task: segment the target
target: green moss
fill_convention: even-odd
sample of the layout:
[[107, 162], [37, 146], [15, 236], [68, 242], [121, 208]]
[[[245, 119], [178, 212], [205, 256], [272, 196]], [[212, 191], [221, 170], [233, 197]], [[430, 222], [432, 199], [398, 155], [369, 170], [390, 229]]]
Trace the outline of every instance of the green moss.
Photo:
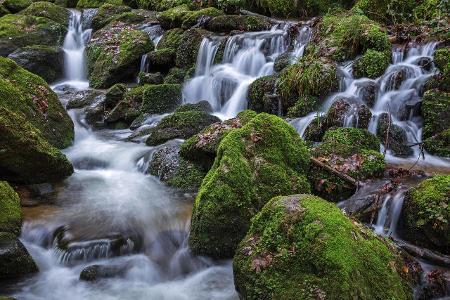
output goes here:
[[407, 299], [412, 299], [412, 283], [406, 280], [408, 269], [405, 265], [400, 254], [390, 242], [381, 239], [368, 229], [347, 218], [335, 205], [311, 195], [296, 195], [284, 197], [277, 197], [269, 201], [259, 213], [254, 217], [249, 231], [241, 243], [232, 263], [236, 288], [243, 298], [248, 299]]
[[0, 18], [0, 56], [6, 56], [18, 48], [26, 46], [35, 45], [61, 46], [64, 40], [65, 35], [67, 31], [66, 26], [53, 21], [47, 18], [18, 14], [14, 15], [10, 14]]
[[207, 27], [210, 30], [216, 32], [228, 32], [236, 30], [243, 31], [259, 31], [271, 29], [270, 28], [272, 24], [267, 18], [259, 16], [233, 15], [221, 15], [214, 18], [208, 22]]
[[54, 21], [64, 26], [67, 26], [70, 15], [68, 10], [59, 6], [49, 2], [39, 1], [40, 2], [35, 2], [28, 6], [25, 10], [21, 11], [21, 14], [38, 17], [45, 17]]
[[450, 250], [450, 175], [439, 175], [424, 181], [416, 187], [410, 190], [406, 195], [400, 223], [400, 229], [405, 238], [420, 246], [440, 251], [445, 254], [448, 254]]
[[186, 14], [183, 19], [181, 27], [185, 29], [186, 29], [190, 28], [198, 23], [199, 18], [204, 17], [214, 17], [219, 16], [224, 14], [222, 11], [213, 7], [208, 7], [210, 8], [205, 8], [200, 10], [194, 11], [192, 11]]
[[141, 114], [140, 109], [142, 105], [143, 100], [143, 96], [145, 89], [149, 86], [138, 86], [129, 90], [123, 95], [123, 99], [110, 111], [106, 117], [105, 121], [108, 123], [112, 123], [121, 122], [130, 123]]
[[181, 27], [182, 24], [185, 16], [190, 12], [188, 5], [181, 5], [167, 10], [163, 12], [158, 15], [158, 19], [162, 27], [166, 29]]
[[176, 112], [166, 117], [164, 117], [158, 125], [152, 129], [150, 136], [146, 139], [146, 144], [152, 146], [158, 145], [170, 140], [178, 138], [181, 139], [186, 139], [196, 134], [209, 125], [221, 121], [216, 117], [199, 110], [191, 110], [189, 111]]
[[289, 108], [287, 113], [287, 117], [292, 118], [296, 118], [303, 117], [312, 112], [316, 110], [318, 102], [319, 102], [317, 98], [313, 96], [305, 95], [307, 96], [301, 96], [293, 106]]
[[172, 48], [160, 48], [157, 50], [153, 51], [149, 53], [147, 57], [149, 65], [149, 69], [154, 71], [157, 70], [167, 70], [174, 66], [175, 62], [176, 52], [176, 50]]
[[92, 20], [92, 27], [95, 31], [103, 27], [117, 18], [120, 14], [131, 11], [131, 8], [127, 6], [122, 5], [118, 5], [108, 4], [109, 3], [105, 4], [100, 7], [95, 15]]
[[184, 69], [188, 69], [194, 66], [196, 62], [200, 45], [204, 37], [208, 36], [212, 33], [202, 29], [196, 28], [195, 29], [191, 29], [184, 32], [178, 48], [176, 54], [176, 66]]
[[31, 0], [6, 0], [1, 4], [12, 13], [16, 13], [23, 10], [32, 4], [34, 2]]
[[361, 54], [370, 49], [385, 53], [390, 53], [391, 47], [387, 33], [375, 22], [363, 15], [345, 13], [325, 16], [320, 26], [320, 34], [322, 38], [321, 46], [330, 57], [337, 61], [343, 61], [354, 58], [356, 55]]
[[432, 137], [428, 138], [424, 140], [424, 149], [428, 152], [434, 155], [436, 155], [444, 157], [450, 157], [450, 129], [447, 129], [442, 132], [437, 134]]
[[380, 52], [369, 49], [361, 58], [357, 60], [355, 64], [353, 69], [353, 73], [356, 78], [367, 77], [373, 79], [377, 78], [384, 74], [385, 71], [389, 65], [391, 61], [390, 53], [384, 52]]
[[416, 20], [420, 21], [424, 20], [431, 21], [438, 20], [445, 17], [448, 13], [448, 4], [446, 1], [438, 0], [424, 0], [418, 5], [414, 6], [413, 14]]
[[77, 8], [97, 8], [101, 6], [106, 3], [116, 5], [120, 5], [122, 4], [122, 0], [79, 0], [77, 3]]
[[418, 6], [417, 1], [413, 0], [360, 0], [356, 2], [353, 10], [357, 10], [362, 11], [365, 15], [374, 20], [389, 24], [394, 24], [399, 23], [404, 21], [408, 21], [412, 19], [412, 13], [414, 9]]
[[44, 138], [55, 147], [62, 148], [68, 147], [74, 138], [73, 123], [61, 104], [57, 96], [50, 88], [44, 80], [38, 76], [31, 73], [20, 67], [13, 61], [9, 59], [0, 57], [0, 106], [13, 112], [18, 113], [23, 116], [34, 126], [41, 131]]
[[86, 51], [87, 53], [90, 85], [95, 88], [106, 88], [124, 79], [126, 79], [136, 74], [138, 70], [133, 66], [137, 66], [142, 55], [152, 50], [154, 46], [149, 37], [145, 32], [122, 26], [121, 23], [113, 23], [94, 33], [91, 41], [88, 45]]
[[159, 85], [149, 85], [145, 86], [143, 94], [143, 101], [141, 109], [142, 114], [143, 113], [157, 114], [166, 113], [172, 111], [181, 103], [181, 92], [182, 88], [180, 84], [163, 84]]
[[436, 90], [428, 90], [424, 95], [422, 101], [422, 114], [424, 121], [423, 134], [424, 138], [428, 138], [440, 133], [450, 128], [450, 112], [448, 108], [450, 107], [450, 93], [443, 92]]
[[20, 232], [22, 223], [22, 215], [19, 196], [17, 194], [8, 183], [4, 181], [0, 181], [0, 231], [13, 233], [19, 236]]
[[270, 103], [266, 103], [264, 100], [266, 95], [270, 95], [274, 94], [277, 77], [273, 75], [268, 76], [264, 76], [257, 79], [250, 85], [248, 93], [248, 101], [249, 99], [248, 108], [257, 112], [266, 112], [271, 113], [271, 108]]
[[164, 83], [167, 84], [181, 84], [185, 81], [186, 75], [186, 71], [183, 69], [178, 68], [174, 67], [175, 68], [171, 68], [168, 73], [164, 79]]
[[251, 219], [271, 197], [294, 192], [308, 192], [310, 188], [305, 176], [309, 163], [309, 151], [294, 128], [281, 119], [273, 115], [262, 113], [253, 118], [250, 122], [241, 128], [230, 131], [220, 143], [214, 164], [203, 181], [202, 185], [195, 201], [189, 240], [190, 247], [195, 254], [206, 255], [216, 258], [231, 258], [239, 242], [248, 230]]
[[439, 88], [444, 91], [449, 92], [450, 92], [450, 58], [449, 60], [450, 54], [450, 48], [449, 47], [445, 48], [437, 49], [434, 55], [434, 62], [437, 68], [439, 69], [440, 73]]
[[176, 50], [179, 46], [183, 37], [183, 35], [184, 31], [180, 28], [175, 28], [166, 31], [158, 44], [158, 48], [162, 49], [167, 48], [175, 49]]

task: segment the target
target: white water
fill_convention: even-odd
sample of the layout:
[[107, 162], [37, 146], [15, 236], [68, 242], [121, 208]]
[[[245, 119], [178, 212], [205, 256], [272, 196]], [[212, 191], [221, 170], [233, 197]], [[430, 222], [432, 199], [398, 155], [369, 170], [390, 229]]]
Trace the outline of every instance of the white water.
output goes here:
[[70, 84], [79, 88], [88, 88], [86, 66], [85, 47], [91, 36], [92, 29], [83, 29], [82, 13], [75, 10], [70, 10], [71, 15], [69, 21], [68, 32], [65, 38], [63, 46], [64, 56], [64, 77], [65, 84]]
[[[223, 38], [219, 37], [205, 37], [201, 44], [197, 60], [195, 77], [186, 83], [183, 90], [183, 101], [189, 103], [194, 103], [204, 100], [208, 100], [217, 115], [224, 119], [232, 118], [247, 107], [247, 95], [250, 84], [259, 77], [274, 74], [273, 68], [275, 59], [288, 50], [290, 39], [287, 30], [291, 24], [275, 25], [270, 31], [254, 32], [249, 32], [232, 36], [227, 39], [222, 60], [220, 64], [214, 64], [217, 52]], [[309, 42], [311, 34], [309, 27], [303, 27], [293, 42], [294, 48], [292, 52], [293, 60], [302, 55], [305, 45]]]
[[[158, 45], [158, 44], [162, 37], [164, 33], [164, 31], [160, 25], [151, 25], [149, 26], [145, 26], [141, 28], [140, 29], [146, 32], [149, 36], [153, 43], [155, 47], [156, 50]], [[149, 72], [147, 58], [147, 54], [143, 54], [141, 58], [140, 67], [140, 72]]]
[[405, 189], [401, 189], [393, 194], [389, 194], [384, 197], [382, 206], [378, 214], [377, 220], [374, 228], [376, 233], [385, 236], [391, 236], [396, 237], [396, 229], [403, 205], [404, 199]]
[[[425, 45], [411, 48], [406, 54], [400, 49], [393, 49], [393, 62], [379, 79], [373, 80], [366, 78], [354, 79], [352, 75], [352, 62], [342, 65], [340, 69], [342, 75], [340, 92], [330, 95], [319, 110], [307, 116], [291, 122], [302, 136], [315, 115], [325, 115], [334, 102], [343, 98], [353, 105], [344, 121], [344, 127], [355, 127], [358, 123], [357, 113], [355, 109], [357, 105], [363, 104], [363, 89], [365, 85], [375, 83], [378, 87], [376, 94], [375, 103], [371, 110], [373, 116], [368, 128], [372, 133], [376, 133], [378, 117], [383, 113], [389, 113], [392, 117], [393, 124], [397, 125], [404, 129], [407, 136], [408, 146], [422, 142], [422, 121], [421, 117], [412, 113], [405, 113], [408, 105], [413, 105], [421, 101], [420, 92], [427, 80], [436, 73], [434, 66], [428, 71], [418, 65], [422, 59], [432, 59], [437, 44], [433, 42]], [[398, 164], [411, 164], [415, 163], [420, 154], [419, 146], [414, 146], [411, 157], [403, 158], [394, 156], [391, 152], [387, 150], [386, 161]], [[425, 153], [425, 160], [419, 160], [417, 165], [429, 166], [450, 167], [450, 161]], [[398, 88], [394, 84], [394, 78], [400, 72], [404, 72], [404, 77]]]

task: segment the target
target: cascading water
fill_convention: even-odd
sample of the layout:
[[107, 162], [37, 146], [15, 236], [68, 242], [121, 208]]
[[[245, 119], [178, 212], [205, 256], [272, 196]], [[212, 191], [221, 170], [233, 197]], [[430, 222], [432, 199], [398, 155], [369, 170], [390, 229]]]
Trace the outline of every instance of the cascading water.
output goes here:
[[[147, 33], [152, 41], [155, 47], [155, 49], [157, 49], [158, 44], [162, 37], [164, 33], [164, 31], [160, 25], [152, 25], [148, 26], [144, 26], [139, 29]], [[148, 63], [147, 59], [149, 55], [145, 54], [141, 57], [140, 68], [140, 72], [149, 72], [148, 67]]]
[[70, 19], [68, 28], [68, 32], [65, 38], [63, 46], [64, 56], [64, 72], [66, 84], [68, 83], [79, 88], [87, 88], [88, 86], [86, 67], [85, 47], [91, 36], [92, 29], [85, 29], [83, 26], [83, 20], [81, 12], [74, 10], [70, 10]]
[[[322, 116], [326, 114], [333, 103], [339, 99], [344, 99], [352, 105], [347, 114], [344, 121], [344, 127], [355, 127], [358, 123], [358, 114], [356, 110], [357, 105], [365, 104], [369, 106], [372, 114], [372, 118], [368, 128], [372, 133], [376, 133], [379, 115], [387, 112], [392, 118], [392, 123], [404, 129], [406, 133], [408, 145], [418, 145], [422, 140], [422, 121], [419, 116], [408, 110], [408, 107], [413, 107], [421, 101], [421, 90], [428, 79], [436, 73], [435, 69], [430, 64], [426, 63], [429, 67], [420, 66], [426, 61], [431, 61], [436, 46], [434, 42], [423, 46], [413, 47], [406, 53], [400, 49], [394, 49], [392, 56], [393, 63], [380, 78], [373, 80], [366, 78], [354, 79], [352, 75], [352, 61], [340, 67], [341, 78], [341, 92], [332, 95], [325, 101], [320, 110], [302, 118], [296, 119], [290, 122], [302, 136], [306, 129], [316, 116]], [[400, 158], [387, 151], [386, 160], [393, 163], [415, 163], [420, 154], [419, 146], [413, 146], [413, 155], [407, 158]], [[425, 153], [425, 160], [421, 160], [417, 164], [450, 167], [450, 162], [440, 158]], [[376, 87], [375, 98], [373, 106], [364, 102], [364, 88], [370, 85]]]
[[[214, 64], [219, 48], [224, 39], [220, 37], [207, 37], [202, 41], [197, 59], [195, 77], [186, 83], [183, 90], [183, 101], [189, 103], [195, 103], [202, 100], [209, 101], [217, 115], [223, 118], [230, 118], [246, 108], [248, 88], [253, 81], [260, 77], [273, 74], [274, 59], [288, 50], [290, 39], [287, 28], [292, 24], [275, 25], [270, 31], [244, 33], [229, 37], [224, 48], [222, 63]], [[309, 42], [311, 34], [309, 27], [305, 27], [300, 30], [299, 36], [293, 41], [294, 47], [292, 52], [293, 60], [302, 55], [305, 45]]]

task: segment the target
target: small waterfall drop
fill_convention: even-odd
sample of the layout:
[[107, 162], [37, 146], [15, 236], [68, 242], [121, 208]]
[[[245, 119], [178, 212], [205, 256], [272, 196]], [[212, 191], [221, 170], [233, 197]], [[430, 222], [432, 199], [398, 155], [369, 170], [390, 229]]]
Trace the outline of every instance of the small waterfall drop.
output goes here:
[[[146, 25], [142, 27], [139, 29], [147, 33], [152, 41], [155, 47], [156, 50], [158, 45], [158, 44], [162, 37], [164, 33], [164, 31], [160, 25]], [[149, 72], [148, 63], [148, 55], [147, 53], [142, 55], [140, 65], [140, 71], [138, 72], [142, 72], [146, 73]], [[139, 79], [138, 77], [138, 81], [139, 83]]]
[[[253, 81], [260, 77], [274, 74], [274, 60], [289, 49], [290, 39], [288, 29], [293, 24], [282, 24], [274, 26], [271, 30], [258, 32], [249, 32], [232, 36], [228, 38], [225, 44], [221, 63], [214, 64], [219, 49], [224, 41], [222, 37], [205, 37], [202, 42], [198, 53], [195, 77], [186, 83], [183, 90], [183, 101], [189, 103], [195, 103], [202, 100], [209, 101], [217, 115], [225, 119], [234, 117], [239, 112], [246, 109], [248, 88]], [[311, 31], [309, 27], [303, 27], [293, 42], [292, 56], [294, 60], [303, 54], [305, 45], [310, 41]]]
[[87, 29], [83, 28], [82, 12], [74, 10], [70, 10], [70, 18], [67, 35], [66, 35], [63, 46], [64, 56], [64, 68], [65, 82], [78, 88], [87, 88], [89, 84], [87, 77], [86, 62], [85, 51], [86, 43], [90, 40], [92, 29]]

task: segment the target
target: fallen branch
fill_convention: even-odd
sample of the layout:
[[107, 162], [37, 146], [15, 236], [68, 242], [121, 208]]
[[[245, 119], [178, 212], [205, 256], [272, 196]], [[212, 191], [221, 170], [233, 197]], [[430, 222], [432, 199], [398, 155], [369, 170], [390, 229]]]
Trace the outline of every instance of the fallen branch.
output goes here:
[[402, 240], [396, 240], [396, 241], [400, 247], [410, 254], [414, 256], [428, 261], [434, 264], [448, 268], [450, 268], [450, 256], [444, 255], [425, 248], [423, 248], [413, 245]]
[[312, 163], [334, 174], [340, 178], [344, 180], [349, 183], [350, 183], [356, 187], [360, 186], [359, 185], [357, 180], [348, 175], [338, 171], [332, 167], [312, 157], [311, 159]]

